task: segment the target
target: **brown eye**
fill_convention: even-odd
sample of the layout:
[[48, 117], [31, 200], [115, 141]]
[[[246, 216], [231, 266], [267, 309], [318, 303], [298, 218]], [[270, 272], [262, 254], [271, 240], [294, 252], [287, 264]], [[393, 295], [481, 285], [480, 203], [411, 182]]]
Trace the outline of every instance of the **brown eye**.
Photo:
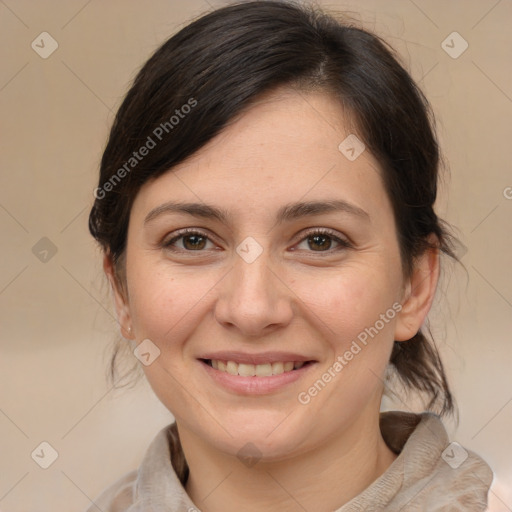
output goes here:
[[[191, 252], [195, 251], [199, 252], [205, 249], [207, 242], [210, 241], [208, 236], [200, 231], [192, 230], [186, 230], [180, 232], [175, 236], [168, 240], [163, 242], [162, 247], [175, 251], [184, 251]], [[176, 244], [180, 240], [182, 240], [181, 244], [177, 247]]]
[[319, 247], [323, 250], [324, 249], [328, 249], [330, 248], [332, 243], [332, 239], [328, 236], [324, 235], [312, 235], [308, 237], [308, 245], [312, 250], [315, 246]]
[[184, 247], [188, 249], [195, 250], [204, 249], [206, 242], [206, 238], [200, 235], [186, 235], [180, 238], [183, 238], [183, 243]]
[[[325, 229], [316, 229], [306, 234], [306, 235], [301, 241], [301, 243], [307, 242], [307, 247], [310, 252], [328, 252], [330, 253], [351, 247], [351, 244], [347, 241], [339, 237], [332, 231]], [[334, 241], [338, 246], [331, 250]]]

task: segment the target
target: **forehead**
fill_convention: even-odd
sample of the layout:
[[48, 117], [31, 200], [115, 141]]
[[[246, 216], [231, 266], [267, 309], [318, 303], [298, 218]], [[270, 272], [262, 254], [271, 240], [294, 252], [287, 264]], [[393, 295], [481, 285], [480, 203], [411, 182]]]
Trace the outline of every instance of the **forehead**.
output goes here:
[[176, 167], [175, 170], [184, 169], [197, 163], [202, 165], [210, 160], [223, 163], [223, 167], [241, 167], [242, 162], [254, 168], [258, 166], [273, 169], [277, 166], [280, 169], [291, 167], [280, 158], [286, 154], [294, 165], [306, 156], [310, 162], [316, 160], [322, 162], [329, 158], [337, 159], [339, 152], [338, 146], [352, 130], [348, 127], [353, 125], [353, 119], [343, 111], [341, 104], [331, 96], [324, 92], [307, 93], [281, 88], [274, 92], [266, 94], [258, 99], [240, 114], [235, 117], [221, 133], [193, 155], [190, 159]]
[[387, 206], [378, 163], [366, 149], [355, 159], [351, 159], [339, 148], [346, 149], [345, 140], [358, 142], [352, 132], [353, 120], [345, 114], [341, 105], [327, 93], [304, 93], [286, 89], [265, 95], [235, 119], [219, 134], [188, 159], [153, 181], [143, 186], [134, 205], [145, 210], [155, 207], [157, 203], [176, 198], [219, 204], [223, 207], [247, 210], [257, 205], [261, 208], [263, 202], [268, 206], [293, 200], [332, 199], [349, 199], [360, 206], [373, 204], [373, 208]]

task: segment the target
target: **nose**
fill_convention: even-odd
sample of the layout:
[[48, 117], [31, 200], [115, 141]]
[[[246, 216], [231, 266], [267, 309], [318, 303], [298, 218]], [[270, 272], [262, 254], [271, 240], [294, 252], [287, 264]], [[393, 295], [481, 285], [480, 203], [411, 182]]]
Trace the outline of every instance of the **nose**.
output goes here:
[[222, 281], [217, 285], [221, 287], [215, 308], [215, 318], [224, 328], [236, 329], [245, 337], [259, 337], [284, 327], [290, 323], [293, 315], [293, 293], [285, 284], [282, 276], [269, 266], [268, 252], [266, 248], [256, 260], [249, 263], [235, 253], [233, 267]]

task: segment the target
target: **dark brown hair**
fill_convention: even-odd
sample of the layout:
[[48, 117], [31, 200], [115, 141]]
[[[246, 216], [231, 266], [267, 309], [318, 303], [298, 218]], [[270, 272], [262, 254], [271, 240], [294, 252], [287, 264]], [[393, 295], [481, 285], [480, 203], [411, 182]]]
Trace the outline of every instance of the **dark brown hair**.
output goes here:
[[[163, 44], [141, 68], [118, 111], [101, 161], [100, 178], [89, 220], [89, 230], [118, 268], [122, 264], [132, 203], [142, 185], [166, 172], [196, 152], [263, 95], [280, 86], [289, 86], [301, 91], [325, 91], [337, 99], [355, 123], [358, 136], [380, 163], [385, 187], [393, 207], [404, 273], [409, 276], [415, 259], [431, 246], [427, 239], [430, 234], [436, 234], [440, 251], [455, 259], [450, 234], [433, 209], [436, 197], [440, 156], [431, 109], [426, 99], [386, 42], [343, 17], [326, 13], [317, 7], [278, 1], [251, 1], [236, 3], [210, 12], [187, 25]], [[429, 408], [438, 407], [439, 414], [453, 413], [454, 403], [437, 349], [422, 331], [410, 340], [394, 344], [390, 364], [405, 387], [427, 395]], [[111, 377], [115, 381], [117, 349], [111, 362]], [[149, 148], [142, 159], [139, 154], [142, 147]]]

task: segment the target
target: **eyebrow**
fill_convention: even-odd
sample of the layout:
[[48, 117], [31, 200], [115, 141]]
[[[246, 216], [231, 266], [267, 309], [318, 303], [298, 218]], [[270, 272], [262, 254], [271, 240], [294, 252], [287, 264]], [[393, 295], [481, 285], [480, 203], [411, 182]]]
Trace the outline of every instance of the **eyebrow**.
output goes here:
[[[368, 221], [370, 220], [369, 214], [364, 210], [359, 207], [344, 200], [326, 200], [324, 201], [312, 201], [292, 203], [285, 205], [279, 209], [276, 218], [278, 224], [289, 221], [309, 216], [335, 212], [344, 212]], [[202, 203], [191, 203], [175, 202], [169, 201], [155, 208], [149, 212], [144, 221], [145, 224], [164, 214], [175, 213], [182, 213], [201, 218], [214, 219], [226, 224], [228, 223], [232, 216], [228, 211], [215, 206]]]

